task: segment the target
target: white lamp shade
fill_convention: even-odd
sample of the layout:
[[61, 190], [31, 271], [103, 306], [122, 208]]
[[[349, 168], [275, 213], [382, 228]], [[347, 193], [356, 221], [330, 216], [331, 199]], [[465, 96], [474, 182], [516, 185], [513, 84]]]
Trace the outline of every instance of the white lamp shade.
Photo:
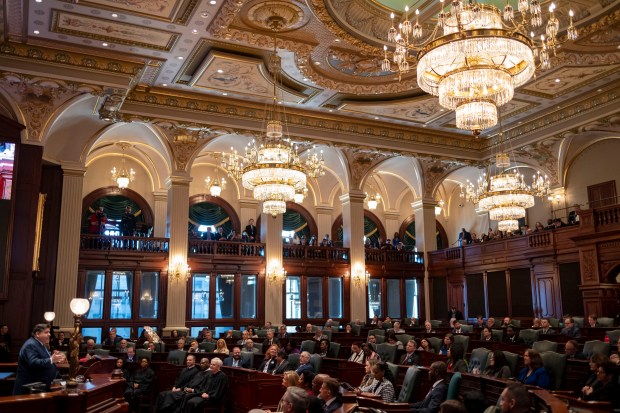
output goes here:
[[375, 210], [377, 208], [378, 202], [376, 200], [372, 199], [371, 198], [368, 202], [368, 208], [371, 210]]
[[71, 300], [70, 304], [70, 308], [73, 313], [77, 316], [81, 316], [86, 313], [89, 309], [90, 305], [90, 303], [88, 299], [80, 298], [75, 298]]
[[120, 189], [124, 189], [128, 187], [129, 183], [129, 178], [125, 176], [119, 176], [117, 179], [117, 184]]
[[222, 191], [222, 187], [219, 184], [215, 183], [217, 184], [212, 185], [210, 189], [210, 194], [215, 197], [219, 197], [220, 196]]
[[45, 312], [44, 314], [44, 318], [47, 322], [51, 323], [55, 318], [55, 313], [53, 312]]

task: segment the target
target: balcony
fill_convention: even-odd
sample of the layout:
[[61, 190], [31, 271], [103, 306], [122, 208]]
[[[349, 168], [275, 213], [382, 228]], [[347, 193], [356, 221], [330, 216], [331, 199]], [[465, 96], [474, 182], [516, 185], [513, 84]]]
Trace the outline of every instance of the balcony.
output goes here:
[[365, 261], [367, 264], [372, 263], [398, 263], [419, 264], [423, 264], [423, 254], [418, 252], [401, 250], [403, 251], [391, 250], [369, 249], [365, 249]]
[[349, 263], [349, 249], [341, 247], [321, 247], [313, 246], [291, 245], [283, 245], [283, 258], [286, 260], [290, 259], [295, 260], [318, 260], [328, 262], [334, 262]]
[[236, 256], [251, 257], [264, 257], [265, 244], [259, 243], [248, 243], [224, 241], [211, 241], [196, 239], [190, 239], [189, 242], [188, 254], [192, 256], [226, 257]]
[[80, 241], [80, 250], [85, 251], [131, 253], [138, 253], [142, 254], [149, 253], [168, 253], [169, 245], [169, 238], [140, 237], [106, 236], [87, 234], [82, 234]]

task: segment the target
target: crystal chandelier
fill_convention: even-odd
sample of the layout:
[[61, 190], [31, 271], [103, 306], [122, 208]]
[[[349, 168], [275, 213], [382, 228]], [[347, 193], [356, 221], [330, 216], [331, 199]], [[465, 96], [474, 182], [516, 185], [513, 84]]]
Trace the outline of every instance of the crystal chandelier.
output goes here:
[[[434, 31], [425, 38], [417, 9], [414, 23], [410, 21], [407, 6], [402, 20], [396, 28], [394, 22], [395, 14], [391, 13], [392, 25], [388, 32], [388, 41], [394, 48], [392, 59], [388, 57], [388, 47], [384, 45], [383, 71], [397, 71], [400, 76], [410, 70], [410, 53], [417, 52], [417, 81], [422, 90], [439, 98], [440, 106], [456, 112], [456, 124], [458, 128], [472, 131], [476, 137], [481, 131], [497, 124], [497, 108], [513, 99], [514, 89], [529, 81], [536, 69], [536, 59], [543, 70], [550, 67], [550, 55], [559, 45], [557, 38], [559, 22], [554, 13], [556, 4], [551, 3], [545, 33], [537, 37], [533, 31], [542, 25], [541, 0], [518, 0], [518, 17], [515, 19], [515, 10], [507, 1], [502, 13], [497, 7], [476, 1], [450, 0], [450, 9], [444, 8], [444, 1], [440, 0], [441, 6]], [[573, 13], [571, 9], [567, 38], [574, 41], [577, 37], [577, 31], [573, 25]]]
[[535, 205], [535, 197], [544, 197], [550, 192], [550, 183], [547, 176], [542, 176], [539, 171], [533, 177], [532, 184], [528, 185], [525, 181], [524, 176], [515, 168], [513, 173], [504, 168], [511, 166], [508, 154], [500, 151], [495, 158], [496, 174], [483, 173], [475, 185], [468, 180], [466, 185], [460, 185], [460, 196], [473, 203], [477, 203], [480, 209], [489, 212], [489, 219], [498, 221], [498, 231], [514, 231], [519, 229], [518, 219], [525, 217], [525, 210]]
[[287, 271], [283, 268], [274, 266], [269, 269], [266, 274], [266, 278], [273, 284], [282, 284], [286, 281]]
[[270, 67], [274, 75], [273, 94], [272, 103], [266, 108], [265, 127], [265, 134], [258, 143], [255, 139], [245, 147], [245, 155], [240, 155], [231, 148], [231, 154], [224, 154], [222, 165], [228, 172], [229, 176], [236, 180], [240, 179], [244, 188], [253, 191], [253, 198], [263, 202], [263, 212], [275, 216], [285, 213], [287, 201], [303, 201], [306, 191], [307, 176], [317, 178], [324, 175], [324, 162], [322, 152], [317, 152], [315, 147], [309, 154], [305, 163], [300, 160], [297, 147], [290, 139], [284, 137], [285, 118], [284, 105], [279, 105], [275, 88], [280, 81], [281, 60], [276, 51], [276, 40], [274, 36], [274, 50], [270, 60]]
[[216, 197], [220, 196], [222, 191], [226, 188], [226, 181], [224, 177], [218, 179], [217, 172], [214, 178], [209, 177], [208, 175], [205, 179], [205, 188], [209, 192], [211, 196]]
[[119, 189], [124, 189], [128, 187], [129, 183], [135, 181], [135, 171], [131, 167], [128, 173], [125, 163], [125, 150], [132, 146], [127, 142], [120, 142], [116, 144], [122, 149], [122, 163], [119, 171], [116, 167], [112, 168], [111, 172], [111, 176], [112, 180], [116, 183]]

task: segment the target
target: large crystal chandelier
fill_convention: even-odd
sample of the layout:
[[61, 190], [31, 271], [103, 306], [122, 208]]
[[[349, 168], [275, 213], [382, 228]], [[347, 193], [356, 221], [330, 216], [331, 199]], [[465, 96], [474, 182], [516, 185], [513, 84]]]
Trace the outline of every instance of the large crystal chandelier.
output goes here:
[[127, 142], [120, 142], [116, 144], [121, 147], [122, 151], [122, 163], [120, 169], [113, 167], [111, 171], [111, 178], [117, 185], [119, 189], [124, 189], [128, 187], [129, 183], [134, 181], [135, 177], [135, 172], [133, 168], [130, 168], [128, 172], [125, 163], [125, 150], [132, 146]]
[[[543, 70], [550, 67], [550, 53], [554, 53], [558, 43], [559, 22], [554, 13], [555, 5], [551, 2], [545, 33], [537, 37], [533, 32], [543, 24], [540, 0], [518, 0], [518, 14], [516, 18], [514, 8], [507, 1], [502, 13], [497, 7], [472, 0], [465, 2], [461, 0], [448, 1], [450, 8], [444, 7], [444, 0], [440, 0], [441, 8], [435, 28], [429, 36], [425, 37], [419, 19], [419, 10], [416, 10], [415, 22], [410, 21], [407, 6], [402, 21], [395, 27], [395, 14], [391, 13], [392, 25], [388, 32], [388, 41], [395, 47], [391, 61], [388, 57], [388, 47], [384, 46], [385, 54], [382, 66], [383, 71], [397, 71], [400, 75], [410, 70], [410, 53], [417, 52], [417, 80], [421, 89], [439, 98], [440, 106], [456, 112], [456, 124], [458, 128], [472, 131], [477, 136], [481, 131], [497, 124], [497, 108], [513, 99], [514, 89], [529, 81], [536, 69], [536, 59]], [[577, 32], [573, 25], [573, 13], [571, 9], [567, 38], [574, 41], [577, 37]], [[532, 30], [528, 36], [528, 29]]]
[[273, 54], [270, 58], [270, 68], [274, 75], [273, 94], [272, 103], [266, 108], [265, 127], [265, 134], [259, 141], [255, 139], [246, 146], [244, 155], [239, 155], [231, 148], [231, 154], [224, 154], [222, 165], [233, 179], [241, 180], [243, 187], [253, 191], [253, 198], [263, 202], [263, 212], [275, 216], [286, 212], [286, 201], [292, 201], [301, 202], [307, 191], [306, 186], [307, 176], [317, 178], [324, 175], [322, 151], [318, 153], [315, 147], [309, 153], [308, 158], [305, 163], [300, 160], [297, 147], [289, 138], [284, 137], [285, 118], [284, 105], [278, 103], [276, 87], [280, 80], [281, 60], [276, 51], [276, 40], [274, 36], [274, 49]]
[[509, 155], [505, 152], [499, 152], [495, 158], [495, 164], [496, 174], [483, 173], [476, 185], [467, 180], [466, 184], [461, 186], [461, 197], [473, 203], [477, 203], [480, 209], [489, 212], [489, 219], [498, 221], [498, 231], [514, 231], [519, 229], [518, 219], [525, 217], [526, 209], [535, 205], [535, 197], [545, 197], [550, 191], [550, 185], [547, 176], [542, 176], [539, 171], [533, 176], [531, 186], [525, 182], [524, 175], [519, 173], [516, 167], [511, 172]]

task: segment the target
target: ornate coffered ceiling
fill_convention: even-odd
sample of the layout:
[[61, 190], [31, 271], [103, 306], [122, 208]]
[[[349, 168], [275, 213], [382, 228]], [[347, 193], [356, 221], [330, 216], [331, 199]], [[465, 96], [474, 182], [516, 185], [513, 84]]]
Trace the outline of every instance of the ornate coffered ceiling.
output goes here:
[[[0, 73], [9, 74], [79, 83], [99, 92], [102, 109], [111, 112], [108, 119], [127, 121], [161, 119], [243, 130], [259, 130], [264, 107], [274, 83], [268, 59], [273, 47], [273, 27], [277, 27], [277, 48], [283, 64], [284, 82], [278, 92], [290, 116], [291, 132], [303, 139], [375, 147], [386, 151], [415, 152], [477, 161], [490, 155], [491, 139], [499, 129], [490, 129], [478, 140], [455, 128], [454, 113], [443, 110], [436, 99], [419, 90], [413, 70], [399, 81], [396, 74], [381, 71], [379, 64], [389, 22], [390, 2], [369, 0], [40, 0], [0, 0], [3, 16]], [[542, 72], [516, 92], [514, 100], [501, 109], [506, 136], [518, 147], [536, 148], [536, 142], [617, 114], [620, 85], [620, 0], [570, 0], [580, 34], [578, 41], [563, 43], [550, 71]], [[438, 1], [414, 2], [427, 22], [438, 12]], [[568, 1], [556, 1], [561, 29], [566, 27]]]

